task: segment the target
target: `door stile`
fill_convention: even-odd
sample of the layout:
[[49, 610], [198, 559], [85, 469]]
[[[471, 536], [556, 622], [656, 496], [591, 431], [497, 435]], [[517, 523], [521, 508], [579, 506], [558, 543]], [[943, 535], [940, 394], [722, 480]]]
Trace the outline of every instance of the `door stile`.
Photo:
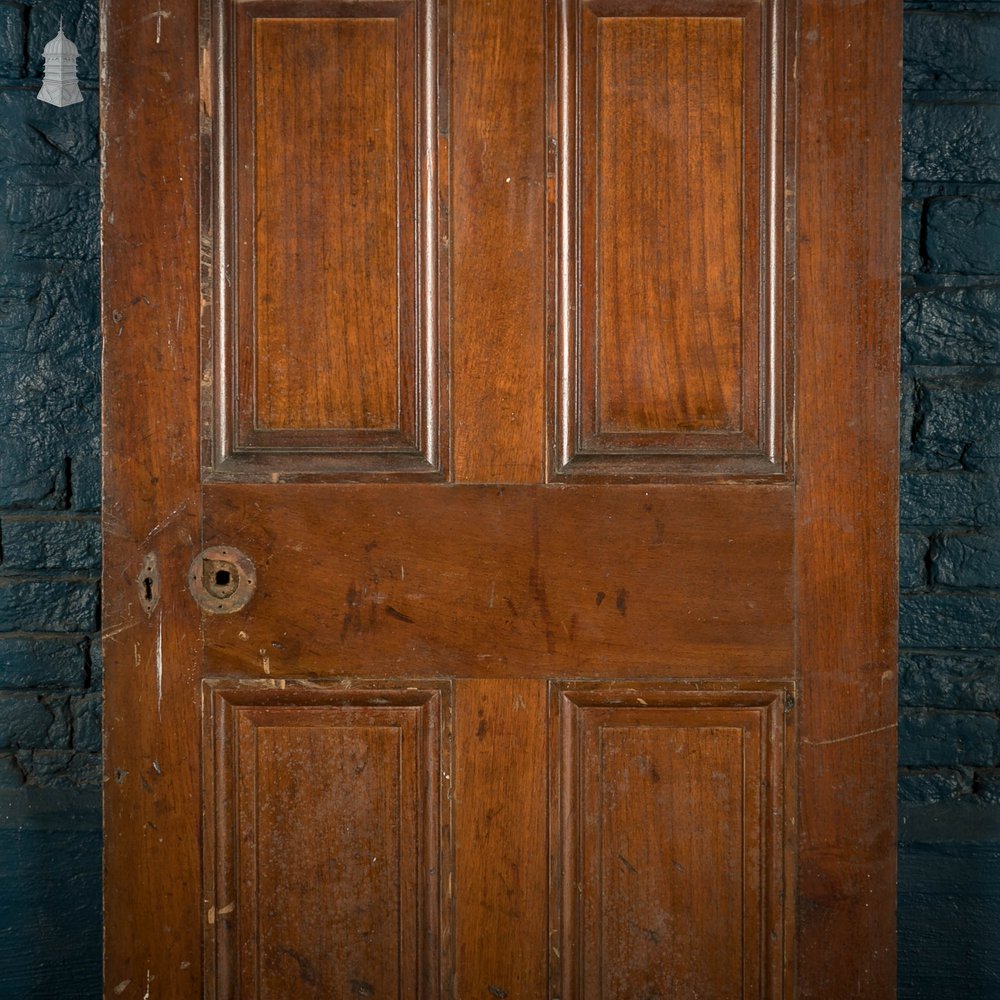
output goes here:
[[[108, 997], [196, 997], [202, 982], [200, 839], [199, 690], [201, 634], [198, 610], [184, 586], [187, 565], [200, 540], [198, 327], [200, 317], [198, 196], [199, 72], [198, 1], [186, 0], [144, 17], [132, 3], [107, 0], [102, 4], [101, 110], [104, 184], [102, 321], [104, 330], [103, 384], [104, 496], [103, 642], [105, 670], [105, 990]], [[148, 575], [149, 555], [156, 556], [156, 574]]]
[[896, 574], [899, 196], [901, 10], [898, 0], [803, 0], [800, 25], [797, 232], [797, 508], [796, 525], [797, 653], [802, 694], [799, 745], [798, 996], [882, 998], [895, 995]]

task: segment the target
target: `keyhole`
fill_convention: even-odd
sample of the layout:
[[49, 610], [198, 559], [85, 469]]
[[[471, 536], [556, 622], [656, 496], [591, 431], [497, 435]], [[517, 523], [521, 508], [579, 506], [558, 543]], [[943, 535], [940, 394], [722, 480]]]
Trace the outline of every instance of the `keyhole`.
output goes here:
[[152, 553], [148, 554], [136, 579], [137, 588], [141, 605], [147, 614], [151, 614], [160, 599], [160, 586], [156, 555]]
[[223, 588], [229, 584], [230, 580], [230, 575], [229, 571], [220, 569], [215, 572], [215, 583], [218, 587]]

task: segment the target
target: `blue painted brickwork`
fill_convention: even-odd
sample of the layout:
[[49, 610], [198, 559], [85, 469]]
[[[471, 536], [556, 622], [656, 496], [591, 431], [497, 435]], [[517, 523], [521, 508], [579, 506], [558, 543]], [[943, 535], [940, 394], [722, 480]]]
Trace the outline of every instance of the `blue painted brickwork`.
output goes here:
[[[0, 424], [3, 428], [0, 480], [0, 782], [32, 786], [64, 781], [59, 765], [78, 782], [98, 783], [99, 763], [91, 729], [92, 704], [100, 682], [94, 634], [98, 626], [99, 524], [99, 297], [98, 252], [99, 198], [96, 74], [97, 12], [94, 0], [0, 4], [0, 322]], [[56, 32], [60, 17], [82, 53], [78, 66], [85, 103], [60, 110], [36, 100], [43, 44]], [[19, 713], [34, 724], [15, 724]], [[46, 713], [52, 720], [46, 729], [40, 723]]]
[[[99, 833], [94, 829], [100, 746], [100, 664], [97, 650], [99, 535], [98, 271], [97, 0], [0, 0], [0, 530], [0, 939], [0, 999], [99, 997]], [[993, 807], [1000, 807], [1000, 312], [1000, 2], [996, 0], [911, 0], [906, 19], [904, 150], [902, 476], [900, 797], [904, 809], [924, 810], [929, 819], [904, 836], [900, 859], [900, 996], [905, 998], [1000, 997], [1000, 827], [990, 828]], [[43, 44], [55, 33], [60, 16], [80, 49], [84, 104], [58, 110], [36, 101]], [[39, 796], [48, 810], [38, 821]]]
[[[903, 802], [939, 801], [945, 789], [958, 798], [971, 797], [1000, 762], [998, 684], [989, 679], [1000, 670], [1000, 3], [944, 2], [910, 3], [905, 21], [904, 188], [906, 250], [904, 254], [902, 423], [901, 584], [901, 797]], [[963, 780], [943, 783], [940, 768], [963, 767]]]
[[901, 480], [900, 610], [900, 803], [899, 982], [901, 999], [1000, 998], [1000, 647], [1000, 2], [979, 0], [911, 0], [905, 17]]
[[[98, 258], [99, 188], [97, 68], [98, 18], [96, 0], [0, 0], [0, 442], [0, 942], [0, 1000], [35, 998], [96, 998], [100, 996], [100, 835], [99, 826], [101, 673], [96, 636], [99, 613], [99, 281]], [[85, 103], [60, 110], [38, 101], [44, 44], [56, 33], [60, 19], [82, 53], [78, 65]], [[39, 796], [47, 803], [43, 822], [39, 822]]]

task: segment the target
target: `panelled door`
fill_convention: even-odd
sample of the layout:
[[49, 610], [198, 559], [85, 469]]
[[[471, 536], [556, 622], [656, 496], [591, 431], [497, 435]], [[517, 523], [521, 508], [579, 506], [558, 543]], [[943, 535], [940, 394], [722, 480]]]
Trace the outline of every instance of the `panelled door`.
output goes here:
[[355, 998], [586, 1000], [889, 997], [893, 991], [895, 420], [899, 4], [877, 0], [182, 0], [164, 7], [108, 0], [104, 14], [104, 320], [105, 324], [106, 994], [109, 998]]

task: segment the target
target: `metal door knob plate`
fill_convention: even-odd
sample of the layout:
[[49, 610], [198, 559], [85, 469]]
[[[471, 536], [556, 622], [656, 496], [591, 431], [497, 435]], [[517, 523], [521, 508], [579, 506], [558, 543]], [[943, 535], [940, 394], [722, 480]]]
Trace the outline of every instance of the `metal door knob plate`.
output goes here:
[[207, 612], [214, 614], [228, 614], [242, 609], [254, 594], [256, 583], [256, 573], [252, 562], [245, 554], [230, 546], [213, 546], [203, 550], [193, 561], [188, 572], [188, 586], [196, 602]]

